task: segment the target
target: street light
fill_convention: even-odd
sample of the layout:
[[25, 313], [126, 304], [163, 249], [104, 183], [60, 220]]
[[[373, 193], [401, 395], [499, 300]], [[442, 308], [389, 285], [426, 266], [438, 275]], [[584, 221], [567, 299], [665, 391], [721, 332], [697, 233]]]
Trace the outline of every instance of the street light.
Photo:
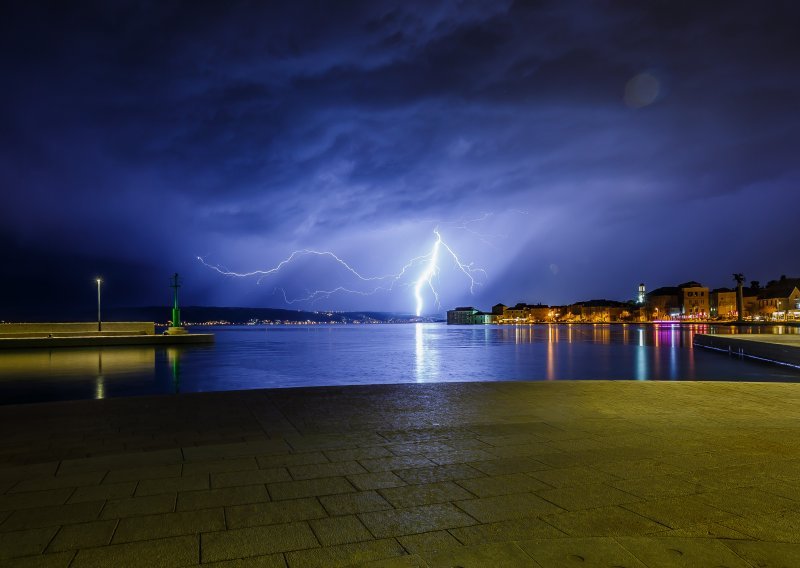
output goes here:
[[102, 328], [101, 319], [101, 282], [102, 282], [101, 278], [96, 278], [97, 288], [97, 314], [98, 332], [101, 332]]

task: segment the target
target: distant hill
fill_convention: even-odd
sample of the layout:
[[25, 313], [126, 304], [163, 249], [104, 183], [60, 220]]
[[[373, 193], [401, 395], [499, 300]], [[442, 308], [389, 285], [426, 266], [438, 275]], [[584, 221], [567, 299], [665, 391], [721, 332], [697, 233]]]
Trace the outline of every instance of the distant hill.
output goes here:
[[[370, 311], [356, 312], [310, 311], [280, 309], [275, 308], [225, 307], [193, 306], [181, 307], [181, 319], [185, 322], [195, 323], [212, 322], [246, 323], [254, 320], [276, 322], [300, 322], [311, 321], [323, 323], [335, 322], [342, 323], [357, 321], [392, 322], [431, 321], [431, 318], [417, 318], [413, 315], [388, 312], [374, 312]], [[157, 323], [165, 323], [171, 316], [170, 310], [162, 307], [138, 307], [110, 309], [106, 317], [110, 320], [134, 320], [153, 321]]]
[[[291, 310], [275, 308], [193, 306], [182, 306], [181, 311], [181, 320], [191, 323], [222, 322], [245, 324], [252, 321], [291, 322], [348, 323], [358, 321], [394, 323], [405, 323], [419, 321], [443, 321], [438, 317], [428, 317], [418, 318], [413, 315], [389, 312], [362, 311], [348, 312]], [[50, 310], [18, 310], [0, 313], [0, 321], [51, 322], [76, 321], [95, 321], [96, 312], [85, 307], [79, 310], [67, 309], [55, 314]], [[102, 318], [106, 321], [152, 321], [158, 323], [167, 323], [171, 315], [171, 308], [164, 306], [147, 306], [145, 307], [109, 307], [103, 309]]]

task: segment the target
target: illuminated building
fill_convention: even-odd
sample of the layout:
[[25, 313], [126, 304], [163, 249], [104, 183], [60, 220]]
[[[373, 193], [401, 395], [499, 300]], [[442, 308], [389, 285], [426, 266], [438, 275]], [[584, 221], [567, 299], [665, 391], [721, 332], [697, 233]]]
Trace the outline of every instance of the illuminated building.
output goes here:
[[685, 319], [708, 319], [710, 312], [709, 289], [697, 282], [691, 281], [680, 285], [682, 303], [681, 306], [681, 317]]
[[736, 294], [736, 290], [725, 288], [718, 288], [710, 291], [710, 313], [712, 317], [723, 319], [734, 319], [737, 317]]
[[800, 319], [800, 279], [792, 278], [790, 279], [782, 276], [780, 280], [770, 282], [764, 290], [760, 292], [758, 296], [759, 312], [767, 318], [779, 321], [794, 320]]
[[567, 307], [566, 310], [570, 321], [578, 323], [605, 323], [622, 321], [626, 321], [630, 319], [632, 315], [631, 311], [632, 307], [630, 303], [625, 303], [616, 301], [600, 299], [602, 300], [594, 300], [578, 302]]

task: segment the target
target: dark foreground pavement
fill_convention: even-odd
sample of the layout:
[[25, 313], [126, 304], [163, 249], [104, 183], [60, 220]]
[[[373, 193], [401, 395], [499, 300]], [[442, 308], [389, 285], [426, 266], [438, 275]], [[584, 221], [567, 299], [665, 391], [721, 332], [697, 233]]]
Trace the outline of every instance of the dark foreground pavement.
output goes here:
[[254, 567], [571, 566], [800, 566], [800, 384], [584, 382], [532, 383], [509, 382], [407, 385], [251, 391], [0, 407], [0, 564], [17, 567], [178, 566]]

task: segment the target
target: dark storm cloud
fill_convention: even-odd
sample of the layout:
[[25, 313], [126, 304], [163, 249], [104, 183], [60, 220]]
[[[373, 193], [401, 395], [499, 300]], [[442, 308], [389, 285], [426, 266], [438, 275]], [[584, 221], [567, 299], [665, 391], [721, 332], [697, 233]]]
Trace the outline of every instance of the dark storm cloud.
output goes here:
[[[17, 2], [7, 7], [0, 24], [0, 58], [5, 88], [0, 90], [0, 211], [4, 240], [34, 256], [47, 249], [64, 257], [108, 258], [155, 270], [190, 270], [208, 295], [197, 300], [236, 303], [224, 293], [226, 282], [200, 270], [192, 260], [198, 253], [247, 269], [274, 263], [296, 247], [337, 245], [370, 272], [384, 273], [387, 255], [374, 250], [398, 239], [405, 222], [479, 217], [484, 211], [524, 210], [529, 216], [501, 232], [483, 222], [483, 233], [513, 233], [513, 242], [496, 242], [492, 251], [463, 251], [469, 257], [492, 260], [485, 299], [567, 301], [578, 295], [620, 295], [630, 279], [722, 279], [735, 269], [768, 274], [792, 271], [778, 262], [790, 250], [782, 243], [731, 235], [725, 227], [748, 222], [751, 235], [789, 226], [765, 207], [758, 216], [746, 204], [761, 205], [764, 195], [787, 201], [799, 178], [796, 158], [800, 51], [793, 24], [798, 12], [791, 2]], [[395, 267], [423, 251], [431, 223], [418, 226], [418, 241], [406, 227], [393, 251]], [[681, 232], [668, 239], [631, 237], [667, 220]], [[610, 277], [589, 283], [607, 255], [614, 262], [616, 283]], [[714, 257], [689, 251], [701, 238]], [[768, 243], [779, 250], [767, 260], [757, 252]], [[156, 294], [147, 285], [133, 301], [147, 301]], [[685, 278], [657, 267], [680, 267]]]

